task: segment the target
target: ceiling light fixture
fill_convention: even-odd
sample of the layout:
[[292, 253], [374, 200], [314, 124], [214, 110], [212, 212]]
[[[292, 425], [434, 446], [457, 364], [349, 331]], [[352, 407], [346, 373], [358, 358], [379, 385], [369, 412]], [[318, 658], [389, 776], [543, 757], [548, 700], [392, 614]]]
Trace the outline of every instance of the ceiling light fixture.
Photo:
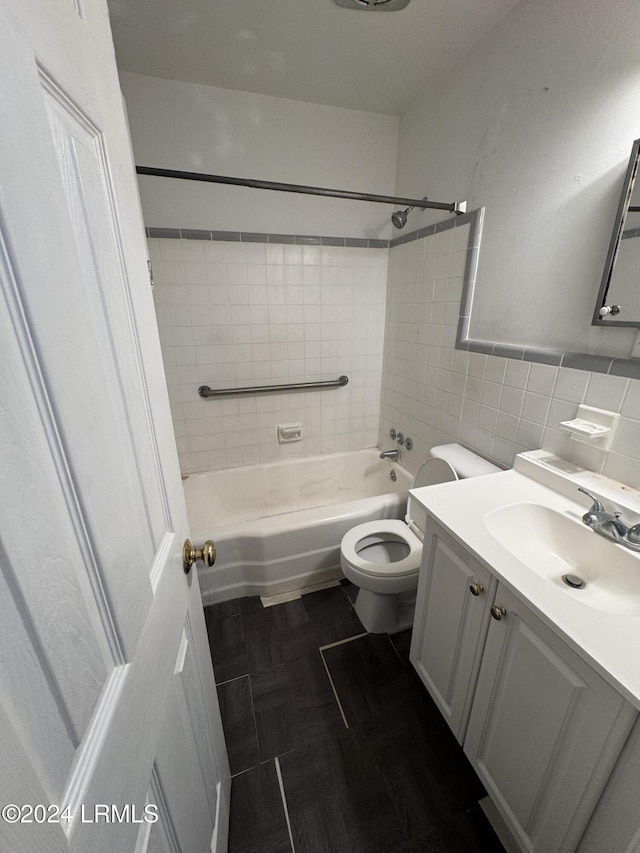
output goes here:
[[345, 8], [368, 11], [399, 11], [407, 6], [410, 0], [333, 0], [337, 5]]

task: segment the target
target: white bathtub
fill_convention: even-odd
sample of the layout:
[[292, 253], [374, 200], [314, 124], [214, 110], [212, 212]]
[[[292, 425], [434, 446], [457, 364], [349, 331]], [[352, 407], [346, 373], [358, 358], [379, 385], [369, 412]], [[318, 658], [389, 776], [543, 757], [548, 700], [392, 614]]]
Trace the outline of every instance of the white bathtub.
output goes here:
[[[213, 537], [217, 550], [216, 565], [198, 570], [204, 604], [245, 595], [265, 595], [283, 592], [340, 576], [339, 544], [344, 533], [356, 524], [379, 518], [403, 518], [405, 512], [407, 492], [411, 484], [411, 475], [396, 463], [379, 459], [379, 449], [372, 449], [191, 475], [183, 481], [193, 540], [196, 544]], [[397, 472], [397, 481], [389, 479], [392, 468]]]

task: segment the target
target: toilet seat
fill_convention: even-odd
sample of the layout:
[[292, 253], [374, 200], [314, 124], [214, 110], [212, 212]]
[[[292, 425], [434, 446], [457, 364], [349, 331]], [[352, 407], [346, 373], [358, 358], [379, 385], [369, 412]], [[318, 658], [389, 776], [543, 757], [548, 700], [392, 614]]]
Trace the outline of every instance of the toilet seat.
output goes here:
[[[389, 576], [400, 576], [415, 573], [419, 570], [422, 550], [422, 541], [412, 532], [404, 521], [397, 519], [382, 519], [358, 525], [347, 532], [342, 539], [341, 548], [341, 556], [348, 563], [350, 567], [372, 577]], [[376, 563], [361, 557], [358, 552], [358, 545], [367, 538], [374, 536], [383, 538], [387, 534], [401, 540], [409, 547], [409, 553], [402, 559], [385, 563]]]
[[476, 476], [500, 470], [470, 451], [456, 444], [432, 448], [432, 456], [419, 467], [408, 496], [405, 520], [393, 519], [381, 519], [363, 523], [351, 528], [342, 538], [340, 558], [344, 576], [358, 588], [354, 609], [366, 631], [373, 634], [382, 633], [392, 634], [411, 627], [423, 547], [422, 539], [427, 520], [427, 513], [421, 502], [411, 495], [412, 490], [428, 487], [439, 488], [440, 484], [457, 480], [459, 476]]

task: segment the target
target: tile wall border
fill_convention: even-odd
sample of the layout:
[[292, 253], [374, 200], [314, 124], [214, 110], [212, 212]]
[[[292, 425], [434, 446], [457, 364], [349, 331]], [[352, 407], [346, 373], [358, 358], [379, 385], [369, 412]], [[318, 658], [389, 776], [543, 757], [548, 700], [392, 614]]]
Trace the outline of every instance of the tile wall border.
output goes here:
[[456, 349], [512, 359], [547, 364], [640, 380], [640, 359], [624, 358], [508, 344], [492, 341], [473, 339], [469, 337], [470, 321], [475, 289], [480, 246], [484, 217], [484, 207], [468, 213], [396, 238], [390, 241], [391, 248], [469, 223], [470, 232], [456, 340]]
[[281, 234], [229, 231], [212, 231], [200, 229], [169, 228], [163, 227], [146, 227], [145, 231], [147, 238], [180, 239], [189, 239], [211, 241], [244, 242], [301, 245], [320, 245], [342, 247], [378, 248], [386, 249], [414, 241], [474, 221], [476, 210], [397, 237], [391, 240], [325, 236]]
[[390, 245], [390, 240], [324, 236], [281, 234], [230, 231], [213, 231], [198, 229], [168, 228], [159, 227], [146, 227], [145, 231], [147, 238], [178, 239], [187, 239], [213, 241], [299, 245], [312, 245], [382, 249], [388, 249]]

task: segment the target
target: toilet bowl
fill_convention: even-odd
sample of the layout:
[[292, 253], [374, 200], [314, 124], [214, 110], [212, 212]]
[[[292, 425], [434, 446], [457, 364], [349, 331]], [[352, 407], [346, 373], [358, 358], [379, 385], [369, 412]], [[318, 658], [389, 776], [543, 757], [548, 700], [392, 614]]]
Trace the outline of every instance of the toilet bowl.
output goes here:
[[[355, 526], [344, 535], [341, 544], [341, 567], [346, 578], [359, 588], [355, 602], [355, 609], [365, 629], [371, 633], [395, 633], [412, 626], [426, 515], [423, 507], [409, 496], [405, 519], [380, 519]], [[432, 448], [430, 457], [420, 467], [413, 481], [413, 489], [500, 471], [497, 467], [456, 443]]]

